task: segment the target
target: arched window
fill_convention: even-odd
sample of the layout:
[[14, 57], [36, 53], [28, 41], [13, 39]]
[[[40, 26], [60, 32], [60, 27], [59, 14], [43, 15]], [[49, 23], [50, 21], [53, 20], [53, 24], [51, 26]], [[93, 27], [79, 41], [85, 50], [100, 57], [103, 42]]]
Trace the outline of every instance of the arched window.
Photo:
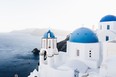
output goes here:
[[50, 33], [48, 33], [48, 38], [50, 38]]
[[49, 43], [48, 48], [51, 48], [51, 40], [49, 40]]
[[52, 40], [52, 46], [54, 50], [54, 40]]
[[44, 51], [44, 60], [48, 59], [47, 58], [47, 53], [48, 52]]
[[77, 56], [79, 56], [79, 50], [77, 50]]
[[44, 39], [43, 43], [43, 47], [46, 48], [45, 44], [46, 42]]

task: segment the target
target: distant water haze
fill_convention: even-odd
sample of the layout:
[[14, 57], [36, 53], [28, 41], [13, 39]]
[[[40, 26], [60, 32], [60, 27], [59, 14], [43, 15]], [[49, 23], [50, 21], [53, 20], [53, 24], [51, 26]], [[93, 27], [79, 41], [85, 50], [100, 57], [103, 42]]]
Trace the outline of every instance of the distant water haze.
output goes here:
[[[26, 29], [13, 31], [10, 33], [23, 34], [28, 34], [34, 36], [36, 36], [43, 37], [44, 33], [48, 31], [49, 30], [51, 30], [57, 38], [58, 40], [59, 41], [60, 41], [65, 38], [65, 37], [71, 33], [71, 31], [63, 30], [55, 29], [45, 28], [41, 29], [37, 28], [30, 28]], [[64, 37], [64, 38], [63, 39], [63, 37]]]

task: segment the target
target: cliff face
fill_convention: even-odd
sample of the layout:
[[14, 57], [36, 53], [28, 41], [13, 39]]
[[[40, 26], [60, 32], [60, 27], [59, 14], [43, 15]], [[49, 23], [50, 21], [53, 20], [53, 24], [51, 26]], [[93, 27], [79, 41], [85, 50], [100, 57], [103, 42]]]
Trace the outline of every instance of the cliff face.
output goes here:
[[[69, 39], [69, 34], [65, 39], [57, 43], [57, 45], [58, 51], [65, 52], [66, 52], [67, 42]], [[32, 51], [34, 55], [39, 55], [40, 50], [39, 50], [36, 48], [35, 47]]]
[[67, 38], [57, 43], [58, 52], [59, 51], [66, 52], [67, 42], [69, 39], [69, 35], [66, 37]]

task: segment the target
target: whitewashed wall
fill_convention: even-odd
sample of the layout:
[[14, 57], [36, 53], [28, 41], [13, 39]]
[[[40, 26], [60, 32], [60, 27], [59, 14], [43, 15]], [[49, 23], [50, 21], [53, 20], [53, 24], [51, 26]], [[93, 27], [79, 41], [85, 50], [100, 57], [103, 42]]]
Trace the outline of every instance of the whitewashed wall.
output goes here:
[[[67, 54], [69, 55], [69, 59], [77, 59], [84, 62], [86, 64], [90, 67], [92, 68], [96, 68], [100, 66], [101, 62], [100, 64], [100, 59], [102, 59], [101, 54], [100, 47], [100, 43], [77, 43], [69, 42], [68, 40], [67, 45]], [[91, 57], [89, 57], [89, 52], [91, 49]], [[77, 56], [77, 50], [79, 50], [79, 56]]]

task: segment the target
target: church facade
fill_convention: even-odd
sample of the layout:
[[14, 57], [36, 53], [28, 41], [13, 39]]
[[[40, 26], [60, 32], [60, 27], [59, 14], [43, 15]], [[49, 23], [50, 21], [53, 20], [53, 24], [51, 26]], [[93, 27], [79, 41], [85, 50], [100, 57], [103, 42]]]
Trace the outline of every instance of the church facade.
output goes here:
[[[116, 72], [113, 71], [113, 64], [111, 68], [110, 66], [110, 62], [107, 62], [109, 59], [113, 61], [112, 56], [116, 56], [116, 20], [116, 16], [112, 15], [105, 15], [100, 21], [98, 30], [94, 31], [91, 30], [87, 28], [83, 27], [77, 29], [71, 33], [68, 41], [67, 42], [67, 52], [62, 52], [58, 51], [57, 46], [57, 37], [55, 37], [54, 33], [51, 31], [50, 30], [44, 34], [42, 40], [41, 45], [40, 56], [39, 54], [40, 59], [39, 61], [40, 65], [38, 67], [39, 70], [37, 72], [36, 68], [33, 72], [32, 71], [28, 77], [114, 77], [116, 73]], [[113, 72], [113, 73], [111, 72], [112, 70]]]

